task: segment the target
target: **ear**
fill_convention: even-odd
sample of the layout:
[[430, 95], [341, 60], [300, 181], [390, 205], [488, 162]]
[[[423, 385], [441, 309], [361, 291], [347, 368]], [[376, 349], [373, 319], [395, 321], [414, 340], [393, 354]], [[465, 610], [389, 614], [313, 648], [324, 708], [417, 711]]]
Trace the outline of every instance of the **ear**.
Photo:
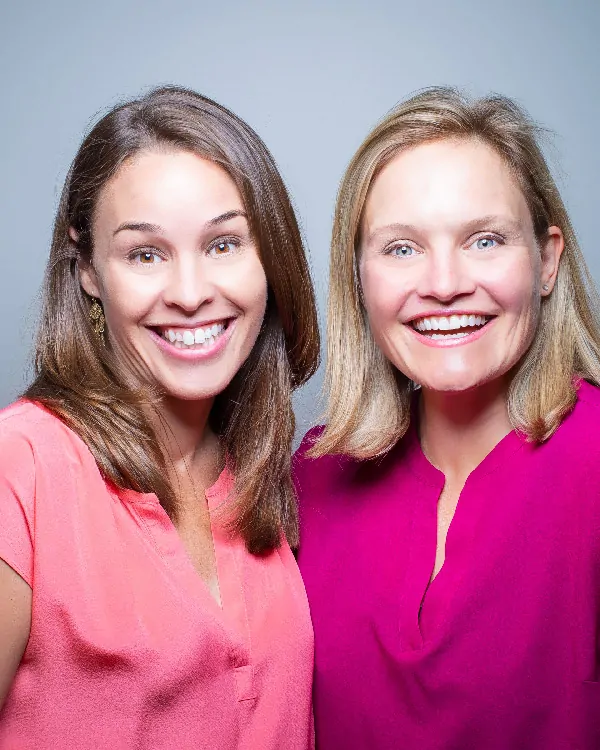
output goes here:
[[[99, 298], [99, 288], [95, 270], [90, 260], [79, 255], [77, 262], [80, 283], [85, 292], [91, 297]], [[69, 227], [69, 236], [72, 242], [77, 246], [79, 241], [79, 234], [73, 227]]]
[[559, 266], [559, 262], [564, 248], [564, 237], [560, 228], [556, 226], [551, 226], [548, 230], [546, 240], [541, 246], [541, 295], [546, 296], [551, 293], [555, 284]]

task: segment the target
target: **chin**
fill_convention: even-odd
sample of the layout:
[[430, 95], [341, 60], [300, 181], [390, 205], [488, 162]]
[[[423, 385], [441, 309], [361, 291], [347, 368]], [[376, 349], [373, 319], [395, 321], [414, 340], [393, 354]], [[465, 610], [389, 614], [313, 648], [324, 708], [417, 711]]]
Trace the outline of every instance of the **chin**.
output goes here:
[[460, 393], [470, 391], [484, 385], [489, 382], [490, 378], [482, 375], [478, 377], [470, 373], [459, 374], [455, 373], [450, 373], [446, 374], [438, 373], [432, 377], [427, 377], [415, 378], [415, 381], [421, 385], [422, 389], [443, 393]]
[[204, 401], [215, 398], [225, 390], [229, 384], [230, 379], [222, 382], [211, 384], [204, 383], [200, 384], [196, 383], [184, 384], [164, 384], [162, 389], [164, 394], [171, 399], [193, 402], [194, 401]]

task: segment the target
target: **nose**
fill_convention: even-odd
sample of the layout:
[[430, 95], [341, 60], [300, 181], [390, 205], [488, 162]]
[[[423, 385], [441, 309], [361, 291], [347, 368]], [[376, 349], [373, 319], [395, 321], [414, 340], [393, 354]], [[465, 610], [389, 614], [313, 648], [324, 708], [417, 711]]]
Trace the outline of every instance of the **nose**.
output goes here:
[[213, 300], [215, 296], [215, 287], [208, 268], [202, 263], [202, 259], [197, 256], [181, 257], [171, 262], [170, 272], [163, 293], [163, 299], [165, 304], [170, 307], [177, 307], [188, 313], [194, 313], [204, 304]]
[[425, 298], [429, 297], [445, 303], [453, 300], [457, 297], [473, 293], [476, 288], [475, 280], [467, 260], [460, 251], [455, 248], [445, 248], [429, 251], [426, 263], [423, 266], [423, 270], [417, 290], [419, 295]]

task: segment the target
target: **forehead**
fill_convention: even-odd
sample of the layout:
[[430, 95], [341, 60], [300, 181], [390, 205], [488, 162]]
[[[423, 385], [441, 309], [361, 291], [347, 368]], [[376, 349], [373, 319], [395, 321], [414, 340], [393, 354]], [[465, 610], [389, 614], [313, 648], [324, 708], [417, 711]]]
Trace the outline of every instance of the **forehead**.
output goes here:
[[116, 224], [129, 220], [151, 221], [166, 227], [185, 221], [195, 220], [201, 223], [229, 210], [243, 210], [242, 200], [234, 181], [222, 167], [207, 159], [187, 151], [152, 151], [142, 152], [127, 160], [101, 191], [94, 216], [96, 226], [107, 223]]
[[422, 224], [445, 222], [461, 223], [478, 216], [503, 215], [527, 221], [529, 213], [525, 199], [514, 174], [496, 150], [476, 139], [447, 139], [419, 145], [408, 149], [395, 156], [381, 171], [374, 180], [369, 190], [363, 213], [363, 229], [370, 230], [376, 223], [395, 222]]

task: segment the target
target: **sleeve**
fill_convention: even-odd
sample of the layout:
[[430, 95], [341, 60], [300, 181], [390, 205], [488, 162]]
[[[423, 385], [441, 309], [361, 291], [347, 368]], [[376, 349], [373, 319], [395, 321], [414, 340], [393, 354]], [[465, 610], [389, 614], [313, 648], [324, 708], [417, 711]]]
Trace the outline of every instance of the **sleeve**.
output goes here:
[[35, 490], [35, 463], [31, 444], [24, 436], [2, 430], [0, 434], [0, 557], [32, 587], [33, 581], [33, 533]]

